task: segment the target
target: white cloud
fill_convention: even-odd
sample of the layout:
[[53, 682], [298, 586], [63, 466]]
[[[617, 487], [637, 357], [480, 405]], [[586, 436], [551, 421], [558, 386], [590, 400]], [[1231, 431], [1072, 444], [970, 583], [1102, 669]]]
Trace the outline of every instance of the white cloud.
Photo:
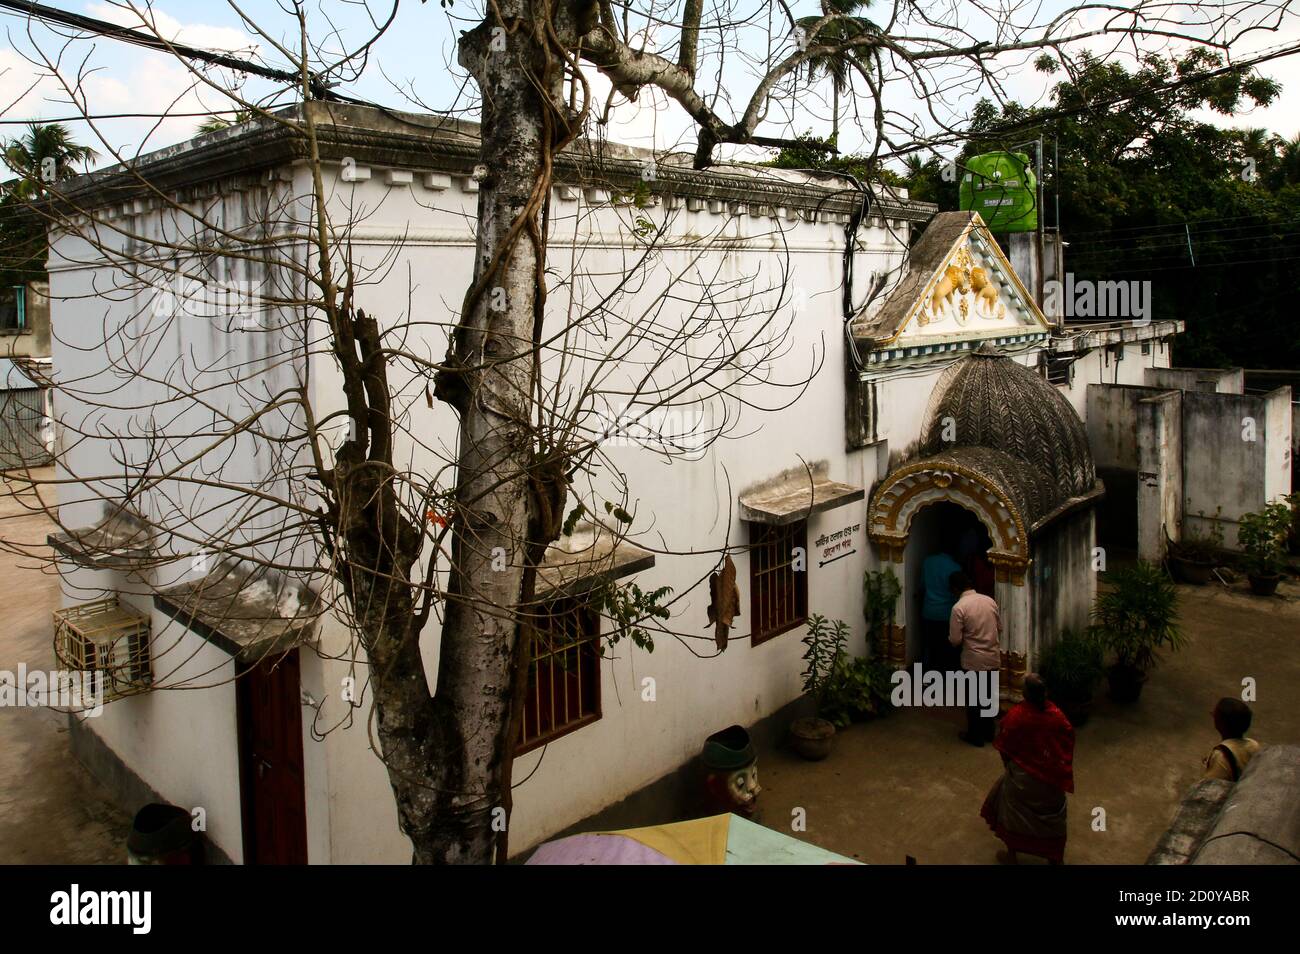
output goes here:
[[[25, 45], [27, 58], [12, 46], [0, 50], [0, 108], [8, 122], [0, 131], [4, 139], [20, 134], [19, 120], [66, 121], [78, 141], [93, 147], [101, 154], [100, 164], [112, 164], [114, 151], [126, 158], [192, 137], [204, 115], [238, 107], [222, 90], [237, 90], [245, 80], [230, 70], [196, 63], [192, 65], [217, 87], [206, 84], [186, 63], [163, 51], [151, 51], [113, 41], [94, 43], [67, 40], [65, 32], [35, 30], [30, 35], [12, 34], [14, 45]], [[86, 8], [90, 15], [205, 49], [253, 54], [259, 46], [242, 30], [182, 22], [158, 10], [138, 12], [113, 3], [92, 3]], [[70, 86], [82, 72], [77, 94], [83, 105], [75, 105], [60, 80], [39, 67], [42, 57], [56, 63]], [[93, 117], [93, 124], [72, 119], [84, 112]], [[152, 26], [146, 28], [141, 15], [150, 17]]]
[[180, 42], [197, 48], [215, 51], [250, 53], [259, 50], [260, 44], [242, 30], [196, 23], [183, 23], [161, 10], [125, 3], [91, 3], [86, 6], [88, 14], [97, 18], [156, 35], [169, 42]]

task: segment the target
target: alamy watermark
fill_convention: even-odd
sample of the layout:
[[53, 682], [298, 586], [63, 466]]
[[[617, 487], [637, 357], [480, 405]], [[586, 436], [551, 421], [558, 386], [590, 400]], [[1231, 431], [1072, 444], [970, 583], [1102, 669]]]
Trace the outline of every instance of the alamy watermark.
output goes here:
[[997, 715], [1000, 707], [999, 671], [995, 670], [981, 671], [942, 671], [931, 669], [923, 671], [921, 664], [916, 662], [910, 672], [905, 669], [896, 670], [891, 677], [892, 684], [891, 701], [895, 707], [964, 707], [978, 706], [982, 715], [989, 717]]
[[1143, 326], [1151, 323], [1152, 295], [1150, 280], [1112, 281], [1076, 280], [1073, 272], [1067, 272], [1063, 283], [1055, 279], [1044, 282], [1044, 312], [1050, 316], [1058, 315], [1069, 318], [1108, 318], [1132, 320], [1133, 324]]
[[104, 706], [104, 671], [55, 670], [51, 671], [30, 670], [21, 662], [16, 671], [0, 670], [0, 708], [34, 707], [47, 707], [76, 713], [91, 718], [102, 714]]
[[702, 402], [684, 406], [626, 410], [618, 414], [600, 413], [596, 416], [600, 445], [615, 447], [642, 447], [654, 450], [668, 450], [687, 453], [695, 452], [707, 447], [717, 431], [709, 405]]
[[151, 930], [151, 890], [82, 890], [79, 884], [73, 883], [67, 891], [57, 891], [51, 894], [50, 924], [57, 926], [128, 926], [135, 935], [149, 934]]
[[264, 317], [267, 310], [263, 292], [264, 282], [239, 280], [202, 280], [177, 276], [170, 285], [157, 288], [152, 303], [153, 316], [162, 318], [187, 317], [207, 320], [226, 319], [232, 328], [251, 330], [265, 326]]

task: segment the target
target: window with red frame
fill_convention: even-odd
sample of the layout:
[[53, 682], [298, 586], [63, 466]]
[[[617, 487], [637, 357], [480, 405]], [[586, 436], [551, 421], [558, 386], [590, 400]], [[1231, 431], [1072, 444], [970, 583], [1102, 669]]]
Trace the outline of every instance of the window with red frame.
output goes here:
[[[750, 524], [750, 594], [751, 644], [756, 645], [806, 623], [808, 612], [808, 600], [806, 562], [806, 521], [800, 521], [784, 526]], [[796, 555], [801, 560], [801, 569], [795, 570]]]
[[516, 754], [521, 754], [548, 743], [601, 718], [600, 682], [600, 615], [582, 599], [567, 598], [552, 602], [540, 616], [535, 635], [522, 723]]

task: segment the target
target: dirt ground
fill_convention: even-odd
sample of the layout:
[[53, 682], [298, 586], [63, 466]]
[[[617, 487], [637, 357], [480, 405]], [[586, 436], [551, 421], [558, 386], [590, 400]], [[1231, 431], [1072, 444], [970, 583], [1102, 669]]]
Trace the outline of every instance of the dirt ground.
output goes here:
[[[1156, 669], [1136, 706], [1120, 706], [1099, 695], [1092, 717], [1077, 733], [1075, 764], [1076, 793], [1070, 797], [1066, 864], [1142, 864], [1172, 819], [1180, 798], [1199, 776], [1200, 761], [1218, 740], [1209, 714], [1218, 697], [1240, 694], [1244, 677], [1256, 679], [1255, 720], [1249, 735], [1263, 742], [1300, 743], [1300, 709], [1294, 700], [1300, 682], [1300, 586], [1290, 583], [1274, 598], [1253, 597], [1243, 586], [1179, 586], [1180, 615], [1191, 645]], [[992, 864], [1001, 845], [977, 813], [988, 790], [1001, 773], [1000, 757], [992, 747], [972, 748], [956, 738], [965, 721], [959, 711], [901, 709], [882, 720], [852, 726], [838, 736], [830, 758], [811, 764], [782, 749], [760, 753], [761, 823], [789, 831], [795, 808], [805, 808], [807, 831], [795, 836], [872, 864], [902, 864], [909, 855], [922, 864]]]
[[[130, 819], [101, 799], [96, 784], [68, 751], [67, 716], [46, 708], [0, 708], [0, 864], [124, 864]], [[18, 484], [0, 478], [0, 538], [8, 545], [0, 545], [0, 602], [5, 620], [0, 625], [0, 670], [16, 675], [20, 662], [30, 670], [50, 671], [56, 666], [52, 645], [51, 613], [58, 603], [58, 582], [47, 562], [44, 541], [51, 528], [48, 518], [35, 507], [36, 499], [31, 493], [17, 493]], [[18, 555], [10, 551], [15, 543], [32, 555]], [[34, 474], [49, 480], [53, 475], [52, 468]]]

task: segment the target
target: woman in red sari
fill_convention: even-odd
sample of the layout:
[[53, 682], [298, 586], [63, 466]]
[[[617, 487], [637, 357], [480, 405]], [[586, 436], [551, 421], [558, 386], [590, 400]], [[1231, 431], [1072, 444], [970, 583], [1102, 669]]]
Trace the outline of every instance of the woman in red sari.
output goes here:
[[1046, 698], [1046, 686], [1036, 673], [1025, 678], [1024, 700], [1006, 713], [994, 744], [1003, 757], [1004, 775], [994, 784], [980, 812], [995, 834], [1006, 844], [1007, 851], [998, 853], [999, 862], [1017, 864], [1017, 851], [1041, 857], [1053, 864], [1062, 864], [1066, 838], [1066, 794], [1074, 791], [1072, 768], [1075, 729], [1061, 711]]

